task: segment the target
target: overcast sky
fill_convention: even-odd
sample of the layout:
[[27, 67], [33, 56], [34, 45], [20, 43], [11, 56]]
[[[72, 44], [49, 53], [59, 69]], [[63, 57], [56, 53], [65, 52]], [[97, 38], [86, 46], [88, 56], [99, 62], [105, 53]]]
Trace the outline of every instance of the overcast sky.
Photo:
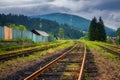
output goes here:
[[103, 19], [105, 24], [106, 25], [110, 27], [115, 29], [119, 27], [120, 27], [120, 0], [0, 0], [0, 13], [4, 13], [6, 14], [10, 13], [19, 14], [30, 15], [28, 16], [33, 15], [39, 15], [59, 12], [64, 13], [73, 14], [89, 19], [93, 18], [95, 16], [97, 17], [102, 16]]

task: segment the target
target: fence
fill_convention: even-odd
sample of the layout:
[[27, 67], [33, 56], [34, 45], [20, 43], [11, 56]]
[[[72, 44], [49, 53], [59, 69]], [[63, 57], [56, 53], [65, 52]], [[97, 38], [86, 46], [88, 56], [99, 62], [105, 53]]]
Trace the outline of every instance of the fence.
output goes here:
[[3, 41], [4, 37], [4, 28], [2, 27], [0, 27], [0, 39], [2, 39]]
[[5, 40], [9, 40], [13, 39], [11, 40], [22, 39], [29, 39], [35, 42], [43, 42], [48, 41], [48, 37], [44, 36], [37, 35], [29, 31], [24, 31], [13, 29], [6, 27], [0, 27], [0, 39]]
[[4, 29], [4, 39], [7, 40], [13, 39], [12, 38], [12, 28], [9, 28], [5, 26]]

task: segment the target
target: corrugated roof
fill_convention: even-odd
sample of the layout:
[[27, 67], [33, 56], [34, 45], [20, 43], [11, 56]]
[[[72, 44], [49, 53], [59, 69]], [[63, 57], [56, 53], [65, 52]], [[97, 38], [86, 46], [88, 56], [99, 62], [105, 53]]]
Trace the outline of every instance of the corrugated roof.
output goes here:
[[41, 35], [44, 36], [49, 36], [46, 32], [38, 30], [34, 30], [37, 32]]

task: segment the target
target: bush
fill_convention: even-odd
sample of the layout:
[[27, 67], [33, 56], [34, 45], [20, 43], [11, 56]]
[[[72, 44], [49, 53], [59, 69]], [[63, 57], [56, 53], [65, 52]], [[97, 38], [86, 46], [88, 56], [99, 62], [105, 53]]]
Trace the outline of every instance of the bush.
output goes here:
[[113, 44], [111, 43], [113, 43], [112, 39], [108, 38], [110, 39], [107, 39], [107, 43]]

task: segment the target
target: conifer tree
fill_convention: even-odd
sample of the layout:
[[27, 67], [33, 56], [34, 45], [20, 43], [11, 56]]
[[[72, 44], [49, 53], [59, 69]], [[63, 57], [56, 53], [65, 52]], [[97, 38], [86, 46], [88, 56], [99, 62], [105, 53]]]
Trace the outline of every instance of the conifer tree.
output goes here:
[[89, 39], [89, 40], [93, 41], [98, 40], [96, 41], [101, 41], [105, 42], [106, 40], [106, 33], [104, 28], [104, 24], [102, 18], [100, 16], [99, 21], [99, 22], [96, 21], [98, 20], [94, 17], [91, 22], [90, 24], [89, 31], [89, 37], [88, 35]]
[[95, 30], [96, 32], [96, 27], [97, 21], [96, 17], [94, 17], [91, 22], [90, 24], [88, 36], [89, 40], [93, 41], [96, 40], [96, 34]]
[[99, 27], [98, 25], [99, 29], [99, 34], [98, 32], [99, 36], [99, 41], [101, 41], [105, 42], [106, 40], [106, 35], [104, 23], [101, 17], [99, 17], [99, 23], [98, 21]]

